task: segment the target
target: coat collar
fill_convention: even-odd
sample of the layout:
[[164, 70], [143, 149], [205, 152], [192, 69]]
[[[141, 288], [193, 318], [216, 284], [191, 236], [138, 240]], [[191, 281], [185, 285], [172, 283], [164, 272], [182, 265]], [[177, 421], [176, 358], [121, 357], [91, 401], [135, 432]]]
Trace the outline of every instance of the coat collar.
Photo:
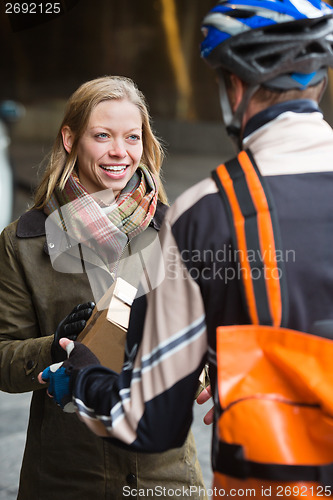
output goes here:
[[[19, 218], [17, 227], [16, 236], [19, 238], [30, 238], [44, 236], [46, 235], [45, 230], [45, 221], [47, 217], [45, 213], [41, 210], [37, 209], [31, 209], [25, 213]], [[158, 200], [155, 214], [150, 224], [156, 231], [160, 230], [162, 223], [168, 207]]]
[[45, 225], [46, 215], [43, 211], [36, 209], [31, 209], [23, 214], [18, 221], [16, 235], [19, 238], [30, 238], [34, 237], [45, 236]]
[[308, 99], [300, 99], [298, 100], [294, 100], [278, 103], [265, 109], [257, 114], [250, 118], [245, 127], [243, 139], [247, 138], [247, 137], [260, 128], [273, 120], [283, 113], [290, 111], [296, 113], [306, 113], [321, 112], [321, 111], [316, 102], [312, 100]]

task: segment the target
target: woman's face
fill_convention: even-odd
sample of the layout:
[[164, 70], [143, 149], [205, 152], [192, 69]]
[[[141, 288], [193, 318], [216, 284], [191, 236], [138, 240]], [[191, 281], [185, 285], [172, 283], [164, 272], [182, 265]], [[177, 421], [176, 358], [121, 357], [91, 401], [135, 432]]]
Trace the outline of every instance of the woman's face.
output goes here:
[[[112, 188], [115, 197], [121, 192], [135, 172], [139, 164], [143, 152], [142, 135], [142, 119], [139, 109], [132, 103], [127, 100], [108, 100], [100, 103], [93, 109], [86, 130], [78, 141], [77, 160], [77, 168], [80, 181], [90, 194], [106, 189]], [[74, 139], [68, 126], [63, 128], [63, 137], [65, 149], [69, 152]]]

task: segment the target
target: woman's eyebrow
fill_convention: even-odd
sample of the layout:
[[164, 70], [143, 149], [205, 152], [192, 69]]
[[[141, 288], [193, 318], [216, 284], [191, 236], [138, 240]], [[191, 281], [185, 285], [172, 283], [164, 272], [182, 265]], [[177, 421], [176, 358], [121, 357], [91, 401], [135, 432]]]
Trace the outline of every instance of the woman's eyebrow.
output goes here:
[[[112, 131], [110, 130], [113, 130], [109, 127], [104, 125], [96, 125], [89, 128], [93, 129], [104, 128], [104, 129]], [[127, 130], [127, 132], [137, 131], [136, 130], [142, 131], [142, 127], [134, 127], [132, 128]]]

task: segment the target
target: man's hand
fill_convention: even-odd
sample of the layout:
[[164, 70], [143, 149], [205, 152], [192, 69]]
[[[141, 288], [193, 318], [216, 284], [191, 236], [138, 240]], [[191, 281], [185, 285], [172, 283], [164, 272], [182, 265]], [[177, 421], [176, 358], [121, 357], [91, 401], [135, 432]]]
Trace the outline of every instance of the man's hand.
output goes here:
[[61, 338], [67, 338], [71, 340], [75, 340], [80, 332], [85, 328], [87, 320], [89, 319], [95, 306], [95, 302], [89, 302], [77, 305], [59, 324], [55, 332], [51, 350], [52, 361], [56, 363], [66, 359], [66, 352], [60, 347], [59, 342]]
[[66, 338], [62, 338], [59, 342], [60, 346], [67, 352], [68, 360], [51, 365], [38, 375], [38, 381], [42, 384], [49, 383], [48, 392], [49, 396], [54, 398], [55, 402], [66, 412], [74, 412], [75, 408], [72, 402], [72, 393], [74, 386], [76, 377], [80, 369], [90, 365], [100, 364], [96, 356], [85, 346], [78, 342], [74, 342]]
[[[203, 404], [207, 401], [212, 398], [211, 386], [210, 385], [203, 389], [202, 391], [199, 395], [196, 401], [197, 401], [198, 404]], [[203, 420], [206, 425], [209, 425], [213, 423], [214, 411], [214, 405], [207, 413], [204, 418]]]

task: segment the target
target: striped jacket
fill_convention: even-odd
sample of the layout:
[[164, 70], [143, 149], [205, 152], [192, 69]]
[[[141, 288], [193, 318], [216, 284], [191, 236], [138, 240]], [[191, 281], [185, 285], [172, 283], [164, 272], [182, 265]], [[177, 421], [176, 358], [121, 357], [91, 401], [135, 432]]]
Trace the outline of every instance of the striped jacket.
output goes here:
[[[125, 364], [119, 377], [103, 367], [87, 367], [80, 372], [75, 384], [74, 395], [80, 415], [91, 429], [101, 436], [117, 438], [138, 450], [161, 451], [182, 445], [192, 421], [192, 408], [198, 377], [206, 360], [210, 362], [212, 386], [214, 395], [216, 358], [215, 347], [216, 327], [220, 325], [241, 324], [249, 321], [241, 299], [239, 280], [240, 269], [231, 242], [230, 231], [223, 203], [214, 181], [207, 178], [184, 193], [169, 210], [161, 234], [162, 255], [153, 262], [153, 272], [164, 274], [164, 279], [157, 288], [137, 298], [133, 305], [127, 343]], [[279, 258], [284, 262], [289, 292], [289, 328], [310, 332], [317, 320], [333, 319], [333, 133], [313, 101], [301, 100], [276, 105], [258, 114], [248, 122], [245, 132], [244, 147], [250, 149], [262, 174], [266, 178], [276, 205], [283, 245]]]

